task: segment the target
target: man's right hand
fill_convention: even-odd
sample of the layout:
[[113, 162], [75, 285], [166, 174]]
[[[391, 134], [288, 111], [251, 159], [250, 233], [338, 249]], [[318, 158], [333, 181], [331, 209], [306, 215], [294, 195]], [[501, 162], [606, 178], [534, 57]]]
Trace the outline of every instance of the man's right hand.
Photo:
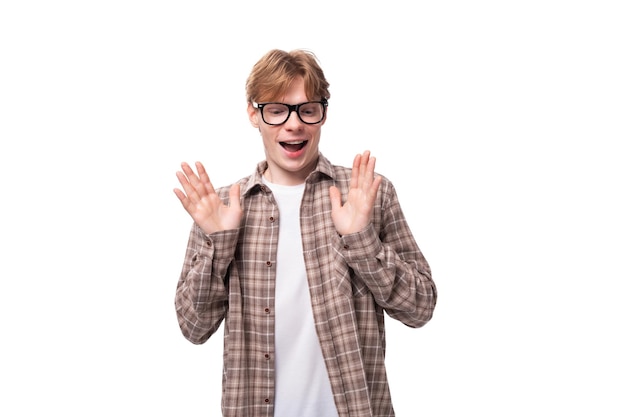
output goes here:
[[176, 175], [183, 189], [174, 189], [174, 192], [195, 223], [207, 234], [224, 230], [235, 229], [239, 227], [243, 216], [243, 211], [240, 204], [240, 188], [239, 184], [232, 185], [229, 191], [229, 205], [224, 204], [217, 194], [202, 163], [196, 162], [197, 175], [187, 163], [181, 163], [182, 171], [178, 171]]

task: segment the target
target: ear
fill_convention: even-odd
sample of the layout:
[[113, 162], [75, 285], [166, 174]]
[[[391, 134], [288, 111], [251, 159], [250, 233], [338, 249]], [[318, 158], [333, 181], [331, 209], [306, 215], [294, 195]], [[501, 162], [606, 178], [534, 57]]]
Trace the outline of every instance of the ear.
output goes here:
[[250, 123], [255, 128], [259, 128], [259, 113], [257, 109], [252, 106], [252, 103], [249, 102], [247, 106], [247, 111]]
[[320, 124], [320, 126], [323, 126], [325, 123], [328, 117], [328, 108], [327, 106], [326, 111], [324, 118]]

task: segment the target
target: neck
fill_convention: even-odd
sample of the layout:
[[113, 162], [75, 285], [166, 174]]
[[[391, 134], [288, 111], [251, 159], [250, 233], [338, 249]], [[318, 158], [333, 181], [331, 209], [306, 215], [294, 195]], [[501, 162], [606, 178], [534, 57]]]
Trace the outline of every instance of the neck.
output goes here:
[[303, 184], [304, 183], [309, 172], [306, 173], [306, 175], [302, 175], [305, 171], [300, 172], [296, 173], [287, 172], [276, 168], [272, 168], [269, 164], [268, 167], [264, 172], [263, 175], [266, 180], [271, 183], [279, 185], [291, 186]]

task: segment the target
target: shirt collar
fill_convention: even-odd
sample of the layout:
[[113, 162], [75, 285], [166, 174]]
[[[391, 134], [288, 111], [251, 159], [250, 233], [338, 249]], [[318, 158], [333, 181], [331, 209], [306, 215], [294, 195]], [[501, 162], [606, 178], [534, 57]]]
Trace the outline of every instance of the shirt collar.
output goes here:
[[[335, 176], [333, 167], [329, 160], [320, 153], [319, 153], [316, 167], [307, 178], [306, 182], [312, 182], [325, 177], [330, 178], [334, 178]], [[242, 195], [247, 195], [253, 189], [263, 186], [262, 176], [268, 166], [267, 160], [258, 163], [255, 170], [242, 190]]]

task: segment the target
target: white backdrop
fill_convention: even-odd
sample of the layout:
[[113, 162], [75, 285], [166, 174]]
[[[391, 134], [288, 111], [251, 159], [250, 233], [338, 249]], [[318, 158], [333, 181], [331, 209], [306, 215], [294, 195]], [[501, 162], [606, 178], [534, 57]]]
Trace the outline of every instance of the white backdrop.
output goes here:
[[0, 315], [2, 336], [0, 416], [129, 416], [220, 415], [222, 332], [200, 347], [188, 343], [177, 328], [173, 300], [191, 222], [172, 192], [180, 162], [203, 160], [215, 184], [224, 185], [248, 174], [263, 156], [261, 140], [246, 118], [244, 84], [252, 65], [270, 48], [308, 48], [316, 53], [331, 84], [329, 119], [323, 129], [321, 149], [333, 162], [348, 165], [355, 154], [369, 148], [378, 160], [378, 169], [396, 184], [407, 218], [433, 270], [440, 296], [435, 318], [418, 331], [388, 320], [388, 369], [397, 416], [544, 416], [565, 415], [624, 416], [626, 382], [623, 293], [625, 236], [624, 153], [626, 102], [625, 17], [619, 1], [503, 1], [360, 2], [348, 7], [339, 1], [296, 2], [106, 1], [8, 1], [0, 3], [0, 209]]

